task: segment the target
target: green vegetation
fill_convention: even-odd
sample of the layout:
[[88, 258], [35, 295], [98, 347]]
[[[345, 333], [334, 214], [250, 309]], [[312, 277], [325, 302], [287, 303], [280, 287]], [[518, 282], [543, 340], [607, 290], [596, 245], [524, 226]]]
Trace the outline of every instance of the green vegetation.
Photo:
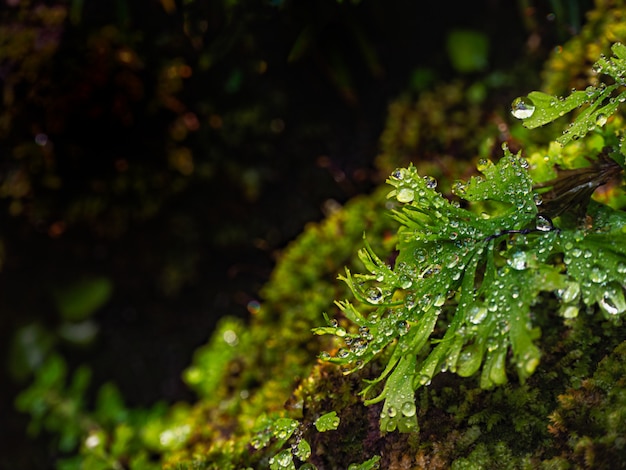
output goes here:
[[[385, 370], [363, 390], [367, 405], [386, 400], [381, 413], [381, 431], [417, 431], [415, 389], [431, 383], [434, 375], [448, 370], [466, 378], [481, 370], [480, 387], [487, 389], [507, 382], [506, 363], [508, 353], [522, 384], [535, 370], [542, 354], [535, 343], [541, 333], [532, 322], [532, 310], [547, 311], [539, 305], [542, 292], [554, 293], [560, 300], [559, 314], [569, 319], [577, 316], [581, 303], [590, 308], [597, 304], [607, 319], [618, 320], [626, 310], [624, 287], [626, 280], [626, 217], [623, 212], [595, 202], [586, 212], [593, 191], [620, 175], [623, 163], [622, 136], [604, 135], [605, 147], [584, 169], [564, 171], [555, 179], [538, 185], [534, 191], [528, 161], [504, 148], [504, 155], [496, 164], [481, 158], [477, 168], [483, 175], [466, 182], [458, 181], [453, 188], [458, 200], [448, 200], [436, 191], [437, 180], [428, 176], [421, 177], [413, 166], [394, 171], [388, 181], [395, 189], [387, 195], [403, 205], [393, 215], [401, 225], [398, 236], [398, 254], [393, 268], [381, 260], [368, 245], [359, 255], [368, 273], [342, 276], [358, 301], [377, 308], [365, 316], [349, 301], [338, 303], [345, 317], [359, 329], [351, 334], [335, 320], [314, 330], [317, 334], [334, 334], [347, 344], [328, 361], [358, 370], [385, 350], [390, 349]], [[530, 128], [540, 127], [587, 103], [558, 141], [562, 146], [604, 125], [626, 98], [626, 91], [612, 96], [622, 86], [626, 68], [626, 46], [614, 44], [615, 58], [598, 60], [593, 69], [614, 79], [613, 85], [592, 86], [561, 99], [537, 91], [530, 94], [527, 100], [518, 97], [512, 104], [512, 114]], [[376, 398], [370, 395], [384, 383]], [[461, 201], [469, 202], [469, 209], [461, 208]], [[436, 326], [442, 316], [445, 326]]]

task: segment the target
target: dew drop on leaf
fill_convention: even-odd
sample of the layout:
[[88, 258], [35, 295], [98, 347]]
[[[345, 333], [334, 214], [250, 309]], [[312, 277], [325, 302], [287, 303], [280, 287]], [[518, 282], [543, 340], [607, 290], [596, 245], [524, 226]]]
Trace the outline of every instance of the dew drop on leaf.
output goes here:
[[535, 225], [536, 225], [536, 229], [540, 231], [547, 232], [553, 230], [553, 225], [550, 219], [547, 217], [540, 215], [539, 214], [536, 218]]
[[408, 417], [413, 417], [416, 413], [416, 407], [414, 403], [410, 401], [406, 401], [408, 402], [403, 403], [401, 407], [401, 412], [403, 416]]
[[599, 114], [598, 114], [596, 118], [595, 123], [597, 126], [601, 127], [605, 125], [607, 121], [607, 117], [605, 114], [601, 113]]
[[527, 253], [523, 251], [518, 251], [513, 253], [509, 259], [507, 259], [507, 264], [516, 270], [522, 270], [526, 269], [527, 265]]
[[469, 314], [469, 319], [471, 323], [475, 324], [479, 324], [486, 318], [488, 311], [486, 307], [477, 305], [471, 307]]
[[522, 97], [518, 97], [512, 102], [511, 109], [511, 113], [515, 118], [520, 119], [524, 119], [528, 118], [532, 116], [535, 110], [535, 106], [528, 98]]
[[580, 294], [580, 285], [575, 282], [568, 282], [566, 288], [562, 289], [557, 292], [559, 296], [564, 303], [569, 303], [573, 302], [577, 300]]
[[606, 270], [597, 265], [594, 265], [591, 269], [589, 275], [590, 280], [595, 283], [601, 283], [605, 281], [607, 277], [607, 273]]
[[377, 287], [373, 287], [369, 289], [368, 288], [367, 295], [368, 301], [373, 304], [377, 304], [383, 301], [383, 294], [381, 289]]
[[414, 192], [412, 189], [408, 188], [403, 188], [398, 191], [396, 197], [399, 202], [404, 203], [408, 203], [413, 201], [415, 196]]
[[564, 318], [569, 318], [567, 319], [576, 318], [578, 315], [579, 311], [579, 307], [576, 305], [570, 305], [566, 306], [562, 309], [561, 314]]
[[396, 169], [392, 174], [391, 176], [395, 179], [398, 180], [402, 180], [404, 177], [404, 169]]

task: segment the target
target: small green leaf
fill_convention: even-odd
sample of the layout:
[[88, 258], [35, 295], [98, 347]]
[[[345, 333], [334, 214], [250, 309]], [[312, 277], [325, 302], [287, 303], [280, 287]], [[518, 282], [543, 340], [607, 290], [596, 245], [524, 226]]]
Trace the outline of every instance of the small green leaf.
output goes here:
[[284, 449], [274, 456], [269, 459], [270, 467], [271, 470], [296, 470], [295, 465], [293, 461], [293, 456], [290, 449]]
[[298, 443], [295, 450], [294, 454], [299, 460], [304, 461], [308, 460], [311, 455], [311, 447], [309, 443], [305, 439], [301, 439]]
[[103, 277], [95, 277], [77, 281], [54, 290], [53, 294], [57, 309], [61, 315], [65, 320], [76, 321], [84, 320], [90, 316], [108, 301], [113, 291], [113, 285], [110, 279]]
[[380, 468], [379, 463], [381, 456], [375, 456], [362, 463], [358, 464], [357, 463], [353, 463], [348, 466], [348, 470], [374, 470]]
[[575, 109], [583, 105], [590, 98], [585, 91], [576, 91], [564, 99], [537, 91], [529, 93], [528, 97], [536, 108], [530, 117], [523, 119], [523, 123], [526, 128], [533, 129], [542, 126], [553, 121]]
[[532, 129], [545, 125], [578, 108], [585, 107], [565, 130], [557, 142], [562, 145], [566, 145], [572, 140], [580, 139], [595, 129], [604, 126], [608, 118], [615, 113], [620, 105], [626, 101], [626, 90], [613, 97], [614, 92], [624, 85], [623, 77], [626, 73], [626, 46], [618, 43], [612, 46], [612, 50], [616, 57], [608, 59], [602, 55], [593, 66], [593, 70], [598, 73], [610, 76], [614, 83], [607, 85], [603, 82], [598, 86], [589, 86], [583, 91], [574, 91], [568, 96], [564, 98], [554, 96], [538, 91], [531, 92], [527, 98], [518, 98], [513, 101], [511, 111], [514, 117], [522, 119], [525, 127]]
[[330, 412], [325, 414], [319, 417], [314, 423], [316, 428], [319, 432], [324, 432], [337, 429], [340, 423], [340, 419], [335, 411]]

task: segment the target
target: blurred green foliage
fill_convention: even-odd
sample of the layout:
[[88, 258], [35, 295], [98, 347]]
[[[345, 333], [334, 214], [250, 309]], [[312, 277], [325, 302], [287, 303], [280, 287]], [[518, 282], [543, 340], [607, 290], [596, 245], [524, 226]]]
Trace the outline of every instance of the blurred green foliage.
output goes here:
[[485, 69], [488, 65], [489, 45], [489, 39], [485, 34], [479, 31], [463, 30], [455, 30], [448, 33], [447, 44], [447, 51], [452, 65], [458, 72], [465, 73], [481, 71]]

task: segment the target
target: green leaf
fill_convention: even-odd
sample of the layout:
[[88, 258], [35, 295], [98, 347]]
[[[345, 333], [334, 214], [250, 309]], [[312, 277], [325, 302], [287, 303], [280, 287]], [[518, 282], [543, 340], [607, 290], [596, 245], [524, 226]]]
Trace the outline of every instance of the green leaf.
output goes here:
[[310, 458], [311, 454], [311, 447], [309, 443], [305, 439], [301, 439], [298, 443], [295, 449], [294, 455], [300, 460], [304, 462]]
[[513, 101], [511, 111], [514, 117], [522, 119], [525, 127], [532, 129], [545, 125], [578, 108], [584, 107], [583, 111], [579, 113], [557, 141], [560, 145], [566, 145], [572, 140], [581, 138], [598, 127], [604, 126], [610, 116], [616, 112], [621, 103], [626, 102], [626, 90], [614, 96], [614, 93], [624, 86], [624, 77], [626, 73], [626, 46], [618, 43], [611, 46], [615, 57], [608, 59], [603, 56], [593, 65], [593, 70], [597, 73], [611, 76], [613, 83], [608, 85], [602, 82], [597, 86], [589, 86], [583, 91], [574, 91], [568, 96], [564, 98], [554, 96], [538, 91], [531, 92], [527, 98], [518, 98]]
[[523, 119], [523, 123], [526, 128], [533, 129], [542, 126], [553, 121], [586, 103], [590, 99], [585, 91], [576, 91], [564, 99], [541, 92], [537, 91], [532, 91], [528, 96], [532, 104], [535, 108], [530, 117]]
[[293, 461], [293, 456], [290, 449], [284, 449], [274, 456], [269, 459], [270, 467], [271, 470], [296, 470], [295, 465]]
[[113, 291], [113, 285], [109, 278], [103, 277], [95, 277], [93, 278], [80, 280], [54, 290], [53, 294], [57, 309], [61, 315], [65, 320], [76, 321], [84, 320], [90, 316], [108, 301]]
[[381, 458], [380, 456], [375, 456], [360, 464], [353, 463], [348, 466], [348, 470], [372, 470], [380, 468], [379, 462]]
[[340, 423], [340, 419], [335, 411], [330, 412], [325, 414], [319, 417], [314, 423], [316, 428], [319, 432], [324, 432], [337, 429]]

